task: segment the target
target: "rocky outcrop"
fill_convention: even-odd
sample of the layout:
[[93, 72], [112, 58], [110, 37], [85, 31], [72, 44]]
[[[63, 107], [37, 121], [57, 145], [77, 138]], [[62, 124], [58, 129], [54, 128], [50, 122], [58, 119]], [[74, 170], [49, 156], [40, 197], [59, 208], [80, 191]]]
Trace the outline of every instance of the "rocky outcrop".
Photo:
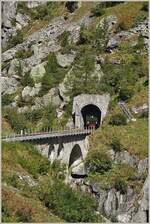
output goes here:
[[59, 95], [59, 90], [56, 88], [52, 88], [47, 94], [42, 97], [36, 97], [34, 101], [35, 103], [34, 107], [33, 105], [32, 108], [33, 109], [40, 108], [44, 106], [47, 106], [52, 103], [54, 106], [59, 107], [61, 105], [62, 101]]
[[11, 77], [12, 78], [5, 77], [1, 77], [1, 83], [2, 87], [1, 85], [2, 88], [1, 93], [4, 94], [11, 94], [16, 92], [17, 88], [19, 85], [20, 84], [15, 78]]
[[27, 99], [29, 97], [33, 97], [37, 95], [38, 95], [39, 92], [41, 88], [41, 83], [37, 83], [37, 85], [36, 83], [34, 87], [27, 86], [23, 89], [22, 93], [22, 97], [23, 99]]
[[1, 34], [2, 40], [2, 45], [6, 43], [6, 42], [12, 34], [14, 31], [13, 27], [12, 26], [12, 20], [15, 18], [17, 6], [17, 2], [9, 1], [3, 1], [2, 4], [2, 36]]
[[[127, 41], [133, 37], [139, 35], [137, 36], [141, 35], [146, 39], [148, 39], [148, 20], [143, 21], [145, 22], [140, 23], [137, 27], [133, 28], [128, 31], [122, 31], [116, 34], [111, 36], [108, 42], [107, 47], [108, 48], [112, 49], [118, 46], [121, 42], [126, 41]], [[145, 39], [145, 44], [147, 44], [147, 42]]]
[[141, 106], [137, 107], [132, 107], [131, 109], [135, 114], [140, 113], [144, 111], [147, 111], [148, 109], [148, 105], [149, 104], [145, 103]]
[[149, 179], [147, 178], [143, 187], [140, 194], [140, 199], [138, 201], [138, 205], [139, 207], [137, 212], [132, 219], [132, 222], [139, 223], [148, 223], [149, 221], [149, 216], [148, 218], [149, 214]]
[[62, 54], [58, 52], [56, 56], [57, 60], [57, 63], [62, 67], [66, 67], [70, 66], [73, 61], [74, 61], [75, 55], [73, 54]]
[[36, 83], [40, 82], [45, 73], [45, 68], [46, 62], [44, 62], [42, 63], [37, 65], [31, 69], [30, 75]]

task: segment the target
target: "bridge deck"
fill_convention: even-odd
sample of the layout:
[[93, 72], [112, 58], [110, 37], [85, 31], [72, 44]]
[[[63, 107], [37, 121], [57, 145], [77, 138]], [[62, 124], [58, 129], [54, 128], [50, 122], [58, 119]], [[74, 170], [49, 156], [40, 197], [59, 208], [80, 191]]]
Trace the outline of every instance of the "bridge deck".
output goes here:
[[2, 137], [2, 140], [7, 142], [14, 141], [30, 141], [34, 140], [47, 139], [58, 138], [70, 136], [85, 135], [91, 134], [90, 133], [94, 130], [92, 129], [73, 129], [69, 130], [58, 131], [48, 132], [42, 132], [27, 134], [19, 135], [21, 134], [14, 134], [10, 136], [8, 136]]

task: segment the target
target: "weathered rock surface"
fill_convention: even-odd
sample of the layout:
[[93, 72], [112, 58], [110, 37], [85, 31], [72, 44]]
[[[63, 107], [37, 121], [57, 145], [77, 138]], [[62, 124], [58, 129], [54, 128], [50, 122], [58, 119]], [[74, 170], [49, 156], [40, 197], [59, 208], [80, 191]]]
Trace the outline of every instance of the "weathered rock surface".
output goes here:
[[13, 77], [11, 78], [5, 77], [1, 77], [2, 91], [1, 89], [2, 94], [10, 94], [15, 93], [18, 86], [19, 86], [19, 82], [14, 78]]
[[41, 83], [38, 83], [34, 85], [36, 86], [34, 87], [27, 86], [23, 89], [22, 94], [22, 98], [25, 99], [29, 97], [34, 97], [36, 94], [37, 96], [41, 88]]
[[148, 105], [149, 104], [145, 103], [141, 106], [137, 107], [132, 107], [131, 109], [133, 112], [137, 114], [138, 113], [142, 112], [146, 110], [148, 110]]
[[108, 16], [100, 20], [101, 21], [97, 24], [97, 28], [98, 26], [102, 26], [107, 25], [108, 28], [107, 29], [109, 34], [112, 34], [115, 30], [115, 25], [117, 24], [118, 20], [117, 16], [113, 15], [109, 15], [111, 16]]
[[57, 88], [52, 88], [47, 94], [42, 97], [36, 97], [34, 103], [35, 101], [35, 106], [32, 106], [32, 110], [34, 108], [39, 108], [43, 106], [47, 106], [52, 103], [54, 106], [59, 107], [61, 105], [62, 101], [60, 97], [59, 96], [59, 92]]
[[138, 203], [139, 207], [137, 212], [132, 219], [132, 222], [139, 223], [146, 223], [148, 222], [149, 210], [149, 179], [147, 178], [143, 187], [140, 194], [140, 200], [139, 198]]
[[3, 1], [2, 4], [2, 45], [5, 44], [8, 39], [12, 34], [14, 31], [13, 27], [12, 26], [12, 21], [15, 17], [16, 14], [17, 2], [9, 1], [11, 2], [7, 1]]
[[142, 173], [148, 170], [148, 158], [146, 158], [144, 159], [139, 161], [138, 168], [139, 173]]
[[122, 31], [114, 35], [113, 34], [111, 38], [110, 38], [108, 42], [107, 47], [108, 48], [112, 49], [118, 46], [122, 41], [126, 41], [132, 38], [133, 36], [138, 35], [138, 36], [141, 35], [145, 38], [147, 39], [148, 37], [148, 20], [145, 20], [145, 21], [141, 23], [136, 27], [133, 28], [128, 31]]
[[70, 66], [73, 61], [74, 61], [75, 55], [71, 54], [62, 54], [58, 52], [58, 54], [56, 56], [58, 64], [62, 67], [66, 67]]
[[46, 63], [44, 62], [42, 63], [37, 65], [31, 69], [30, 75], [33, 79], [34, 81], [38, 83], [39, 82], [40, 82], [45, 73], [45, 67]]
[[131, 166], [137, 166], [137, 165], [139, 161], [139, 160], [138, 156], [134, 155], [132, 155], [128, 152], [125, 150], [124, 151], [118, 152], [116, 153], [115, 158], [116, 162], [121, 163], [119, 162], [124, 163], [126, 163], [130, 165]]

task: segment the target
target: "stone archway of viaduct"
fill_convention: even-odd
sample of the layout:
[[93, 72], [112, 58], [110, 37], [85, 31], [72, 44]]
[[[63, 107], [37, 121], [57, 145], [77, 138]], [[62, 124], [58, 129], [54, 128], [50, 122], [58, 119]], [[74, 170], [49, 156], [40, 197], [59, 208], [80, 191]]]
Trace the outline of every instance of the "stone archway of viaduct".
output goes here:
[[71, 153], [74, 147], [77, 146], [81, 149], [82, 157], [83, 161], [88, 153], [89, 145], [87, 136], [78, 136], [73, 139], [69, 138], [59, 139], [47, 142], [37, 142], [36, 144], [38, 149], [40, 153], [48, 158], [51, 163], [55, 160], [59, 160], [63, 163], [67, 164], [69, 167], [69, 164]]

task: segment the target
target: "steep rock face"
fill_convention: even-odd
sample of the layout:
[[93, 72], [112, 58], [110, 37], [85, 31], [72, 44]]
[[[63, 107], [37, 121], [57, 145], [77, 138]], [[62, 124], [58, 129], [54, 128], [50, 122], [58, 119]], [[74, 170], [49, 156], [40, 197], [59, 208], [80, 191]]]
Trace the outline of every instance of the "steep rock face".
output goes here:
[[147, 178], [143, 187], [140, 194], [140, 200], [139, 198], [138, 203], [139, 207], [137, 212], [134, 216], [132, 220], [132, 222], [144, 223], [149, 222], [149, 216], [148, 218], [149, 214], [148, 212], [149, 210], [149, 179]]
[[2, 94], [11, 94], [15, 92], [16, 92], [16, 90], [19, 85], [19, 83], [16, 79], [12, 77], [12, 78], [5, 77], [1, 77], [2, 89]]
[[4, 44], [6, 42], [13, 32], [14, 31], [12, 25], [12, 20], [14, 19], [16, 14], [17, 2], [9, 1], [11, 2], [4, 2], [3, 0], [2, 5], [2, 44]]
[[147, 46], [148, 42], [147, 43], [148, 35], [148, 20], [145, 20], [145, 21], [141, 23], [136, 27], [133, 28], [128, 31], [122, 31], [116, 34], [111, 36], [108, 42], [107, 47], [108, 48], [112, 49], [116, 47], [121, 43], [126, 40], [127, 41], [134, 37], [141, 35], [144, 37], [145, 43]]

